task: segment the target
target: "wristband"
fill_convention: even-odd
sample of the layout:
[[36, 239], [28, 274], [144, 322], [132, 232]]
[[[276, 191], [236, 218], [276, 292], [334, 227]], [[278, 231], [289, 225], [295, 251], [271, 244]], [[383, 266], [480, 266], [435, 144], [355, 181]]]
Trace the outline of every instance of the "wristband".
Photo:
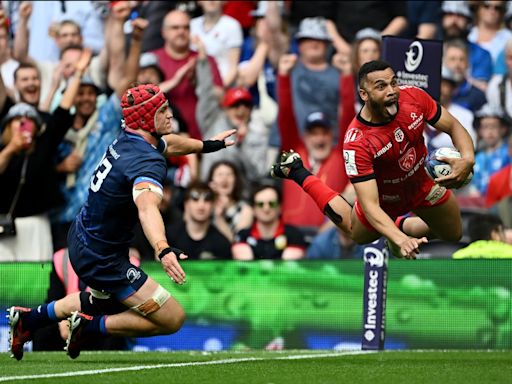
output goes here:
[[173, 247], [167, 247], [160, 252], [158, 256], [159, 259], [162, 260], [162, 258], [166, 255], [170, 253], [176, 253], [174, 254], [178, 257], [180, 254], [184, 254], [185, 253], [181, 250], [177, 248]]
[[201, 153], [208, 153], [215, 152], [224, 148], [226, 148], [225, 142], [222, 140], [204, 140], [203, 143], [203, 147], [201, 151]]

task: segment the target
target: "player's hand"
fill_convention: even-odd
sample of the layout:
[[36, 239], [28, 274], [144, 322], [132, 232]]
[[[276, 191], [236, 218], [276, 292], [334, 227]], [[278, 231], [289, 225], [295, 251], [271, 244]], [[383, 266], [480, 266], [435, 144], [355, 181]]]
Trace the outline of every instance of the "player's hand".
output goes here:
[[[182, 285], [186, 280], [186, 275], [179, 263], [178, 258], [174, 252], [170, 252], [164, 256], [161, 260], [162, 265], [164, 270], [169, 277], [176, 283]], [[189, 257], [183, 253], [179, 253], [179, 260], [184, 260]]]
[[437, 159], [440, 161], [447, 162], [451, 167], [451, 172], [449, 175], [445, 176], [435, 179], [435, 182], [444, 187], [449, 189], [454, 188], [459, 188], [464, 185], [469, 176], [473, 169], [474, 162], [471, 161], [466, 158], [456, 158], [438, 157]]
[[419, 238], [409, 237], [409, 238], [396, 244], [400, 247], [400, 252], [402, 256], [407, 259], [416, 259], [416, 256], [419, 252], [419, 246], [424, 243], [429, 243], [426, 237]]
[[224, 141], [226, 147], [231, 146], [235, 144], [235, 140], [231, 139], [229, 140], [225, 140], [230, 136], [231, 136], [237, 132], [237, 130], [235, 129], [230, 129], [232, 130], [227, 130], [222, 132], [209, 139], [212, 140], [217, 140]]

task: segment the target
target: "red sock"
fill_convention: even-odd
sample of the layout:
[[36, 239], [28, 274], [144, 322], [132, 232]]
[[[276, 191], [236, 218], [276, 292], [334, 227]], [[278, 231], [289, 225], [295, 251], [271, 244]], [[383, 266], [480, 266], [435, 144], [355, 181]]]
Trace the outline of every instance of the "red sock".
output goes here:
[[325, 207], [329, 201], [339, 194], [321, 181], [315, 176], [311, 175], [306, 178], [303, 184], [303, 188], [305, 192], [309, 194], [313, 199], [322, 212], [324, 212]]

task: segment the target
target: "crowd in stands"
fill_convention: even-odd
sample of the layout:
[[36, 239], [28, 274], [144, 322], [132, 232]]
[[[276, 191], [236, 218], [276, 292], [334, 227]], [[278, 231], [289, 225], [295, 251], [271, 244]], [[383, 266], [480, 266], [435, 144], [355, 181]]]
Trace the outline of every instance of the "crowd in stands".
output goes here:
[[[293, 149], [303, 157], [305, 167], [352, 203], [356, 196], [345, 172], [339, 145], [362, 104], [357, 91], [357, 71], [362, 64], [382, 57], [382, 35], [443, 40], [442, 74], [440, 103], [460, 121], [473, 138], [476, 154], [473, 180], [467, 187], [454, 191], [463, 210], [492, 215], [503, 224], [494, 236], [469, 238], [510, 242], [512, 223], [512, 1], [283, 1], [0, 1], [0, 217], [2, 221], [14, 220], [16, 234], [0, 232], [0, 261], [51, 261], [54, 254], [66, 248], [69, 225], [87, 199], [88, 188], [100, 188], [102, 174], [90, 180], [107, 147], [122, 129], [120, 97], [134, 83], [156, 83], [165, 93], [173, 112], [174, 133], [206, 140], [227, 129], [236, 128], [236, 145], [216, 153], [167, 158], [169, 167], [161, 208], [170, 245], [184, 250], [191, 259], [276, 259], [361, 258], [362, 249], [327, 220], [312, 199], [291, 181], [269, 180], [269, 169], [281, 150]], [[148, 261], [155, 257], [140, 228], [136, 229], [131, 255]], [[428, 128], [424, 135], [429, 150], [453, 145], [448, 135]]]

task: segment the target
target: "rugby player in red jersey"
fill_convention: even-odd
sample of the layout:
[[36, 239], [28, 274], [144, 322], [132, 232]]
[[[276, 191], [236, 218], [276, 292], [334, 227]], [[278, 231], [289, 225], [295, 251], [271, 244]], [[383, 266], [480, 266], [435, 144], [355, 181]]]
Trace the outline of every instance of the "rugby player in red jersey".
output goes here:
[[[415, 258], [421, 244], [433, 237], [448, 241], [458, 241], [462, 235], [462, 224], [459, 208], [453, 195], [448, 189], [460, 187], [468, 177], [474, 164], [474, 152], [472, 139], [460, 122], [422, 90], [411, 86], [398, 86], [396, 76], [390, 65], [383, 61], [372, 61], [362, 66], [359, 72], [359, 93], [365, 105], [351, 123], [344, 137], [343, 150], [346, 172], [355, 188], [357, 199], [353, 207], [337, 193], [303, 167], [301, 157], [293, 151], [282, 153], [280, 161], [272, 166], [272, 176], [293, 179], [312, 197], [323, 212], [355, 241], [361, 244], [372, 242], [382, 236], [386, 237], [394, 255], [398, 257]], [[452, 166], [452, 174], [432, 181], [424, 169], [424, 163], [427, 152], [423, 137], [423, 131], [427, 123], [451, 136], [453, 144], [461, 154], [461, 159], [440, 158]], [[412, 211], [416, 216], [402, 217]]]

